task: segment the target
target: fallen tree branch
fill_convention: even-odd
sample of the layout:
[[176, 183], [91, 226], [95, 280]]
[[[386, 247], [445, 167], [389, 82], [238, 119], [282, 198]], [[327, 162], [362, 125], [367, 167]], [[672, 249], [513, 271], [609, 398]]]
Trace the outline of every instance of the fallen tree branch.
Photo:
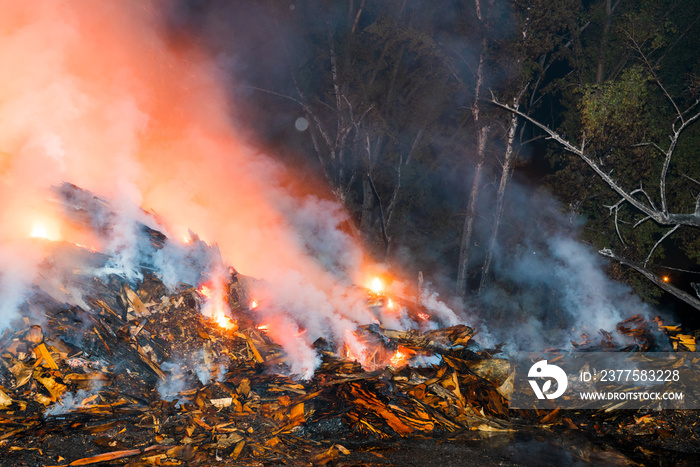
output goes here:
[[[660, 225], [686, 225], [700, 228], [700, 216], [696, 213], [669, 213], [665, 205], [665, 195], [663, 198], [662, 209], [658, 210], [652, 205], [647, 205], [633, 196], [633, 192], [629, 192], [622, 187], [589, 155], [585, 153], [583, 149], [576, 146], [553, 130], [526, 114], [506, 104], [500, 103], [493, 94], [489, 102], [496, 106], [520, 116], [548, 134], [550, 138], [558, 142], [564, 149], [580, 158], [614, 191], [626, 201]], [[670, 156], [675, 148], [681, 132], [691, 124], [700, 118], [700, 112], [684, 120], [679, 129], [674, 128], [670, 146], [666, 154]], [[662, 186], [662, 192], [666, 189]], [[665, 180], [662, 178], [662, 185]]]
[[642, 264], [619, 256], [611, 250], [606, 248], [607, 249], [600, 250], [599, 253], [635, 270], [663, 290], [673, 295], [698, 310], [700, 310], [700, 299], [697, 298], [682, 290], [668, 282], [664, 281], [663, 278], [646, 269]]

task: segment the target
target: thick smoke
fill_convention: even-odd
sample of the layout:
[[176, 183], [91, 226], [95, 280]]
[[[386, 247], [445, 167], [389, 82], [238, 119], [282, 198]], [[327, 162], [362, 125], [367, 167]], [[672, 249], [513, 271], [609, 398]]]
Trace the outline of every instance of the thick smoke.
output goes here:
[[507, 342], [512, 349], [527, 350], [541, 350], [547, 347], [571, 348], [571, 341], [581, 341], [582, 332], [595, 337], [600, 329], [613, 332], [618, 322], [636, 314], [650, 316], [653, 310], [641, 301], [629, 286], [612, 280], [605, 274], [605, 260], [590, 246], [576, 240], [584, 221], [571, 214], [564, 214], [560, 205], [546, 192], [536, 192], [514, 180], [510, 187], [509, 207], [495, 257], [494, 274], [497, 279], [481, 292], [480, 303], [491, 332], [492, 342]]
[[3, 269], [0, 273], [0, 329], [6, 328], [15, 317], [16, 311], [29, 291], [29, 286], [36, 273], [36, 265], [42, 256], [40, 246], [28, 241], [12, 241], [0, 245], [0, 264]]

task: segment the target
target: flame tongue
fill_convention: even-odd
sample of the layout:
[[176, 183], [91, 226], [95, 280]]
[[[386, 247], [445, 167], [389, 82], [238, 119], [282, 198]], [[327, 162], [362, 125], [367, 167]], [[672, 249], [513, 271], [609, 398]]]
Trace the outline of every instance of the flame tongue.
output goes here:
[[403, 346], [399, 345], [393, 356], [390, 358], [390, 362], [393, 367], [398, 368], [406, 365], [409, 359], [415, 355], [415, 351], [414, 351]]
[[238, 325], [230, 316], [230, 310], [226, 300], [225, 287], [223, 280], [219, 279], [199, 286], [198, 291], [204, 300], [204, 304], [202, 308], [202, 313], [213, 320], [222, 329], [234, 331], [238, 329]]
[[381, 294], [384, 290], [384, 285], [382, 280], [378, 277], [374, 277], [371, 281], [369, 285], [369, 290], [375, 294]]
[[218, 313], [214, 318], [217, 324], [224, 329], [230, 330], [234, 330], [238, 329], [237, 324], [230, 318], [223, 313]]
[[61, 239], [58, 229], [55, 225], [50, 225], [46, 222], [36, 222], [33, 226], [28, 236], [32, 238], [44, 239], [53, 241], [57, 241]]

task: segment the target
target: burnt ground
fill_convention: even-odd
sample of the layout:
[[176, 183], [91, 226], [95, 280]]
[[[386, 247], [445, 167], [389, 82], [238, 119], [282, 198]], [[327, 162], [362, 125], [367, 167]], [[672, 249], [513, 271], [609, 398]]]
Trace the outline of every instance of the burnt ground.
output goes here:
[[[479, 465], [530, 466], [587, 465], [697, 465], [697, 442], [677, 434], [659, 435], [643, 435], [633, 438], [626, 437], [620, 434], [598, 435], [583, 430], [555, 429], [523, 429], [510, 433], [491, 433], [463, 432], [455, 435], [381, 440], [338, 435], [335, 439], [318, 438], [320, 443], [341, 443], [350, 453], [328, 461], [325, 465], [334, 466], [418, 466], [437, 465], [446, 467]], [[41, 425], [4, 445], [3, 453], [0, 457], [0, 466], [27, 466], [66, 465], [68, 459], [80, 459], [94, 453], [144, 448], [154, 443], [151, 427], [144, 425], [135, 414], [125, 414], [105, 423], [86, 422], [75, 416], [49, 418]], [[232, 460], [225, 449], [204, 459], [189, 458], [197, 465], [312, 465], [307, 452], [292, 454], [288, 456], [266, 456], [256, 459], [248, 458]], [[133, 459], [122, 459], [98, 465], [191, 465], [185, 459], [196, 451], [196, 445], [189, 453], [175, 446], [155, 450]], [[661, 415], [664, 420], [689, 426], [699, 422], [696, 411]], [[596, 417], [585, 417], [588, 422], [594, 421]]]

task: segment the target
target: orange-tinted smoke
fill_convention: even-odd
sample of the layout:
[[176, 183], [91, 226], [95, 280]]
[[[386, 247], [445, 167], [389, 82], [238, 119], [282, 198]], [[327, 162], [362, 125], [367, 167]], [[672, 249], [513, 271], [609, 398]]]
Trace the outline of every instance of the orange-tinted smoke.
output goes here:
[[[273, 285], [267, 290], [278, 309], [305, 330], [305, 349], [299, 351], [299, 357], [308, 359], [310, 344], [320, 336], [342, 336], [357, 323], [376, 321], [363, 304], [362, 294], [348, 290], [341, 274], [328, 274], [328, 265], [308, 253], [306, 231], [320, 236], [310, 239], [322, 247], [321, 258], [352, 275], [362, 262], [362, 252], [347, 234], [335, 228], [348, 218], [338, 205], [313, 196], [295, 197], [286, 187], [286, 171], [272, 159], [243, 144], [230, 122], [227, 98], [216, 63], [191, 44], [164, 40], [157, 3], [83, 0], [32, 2], [1, 1], [0, 25], [0, 193], [1, 245], [25, 238], [42, 217], [53, 223], [57, 217], [56, 208], [48, 199], [50, 186], [66, 181], [113, 200], [116, 206], [137, 205], [156, 214], [173, 238], [180, 239], [190, 228], [208, 242], [218, 242], [225, 260], [243, 273], [267, 279]], [[309, 375], [314, 362], [298, 363], [296, 372]], [[6, 274], [12, 274], [13, 265], [3, 265]], [[284, 329], [271, 329], [271, 334], [284, 335]]]

